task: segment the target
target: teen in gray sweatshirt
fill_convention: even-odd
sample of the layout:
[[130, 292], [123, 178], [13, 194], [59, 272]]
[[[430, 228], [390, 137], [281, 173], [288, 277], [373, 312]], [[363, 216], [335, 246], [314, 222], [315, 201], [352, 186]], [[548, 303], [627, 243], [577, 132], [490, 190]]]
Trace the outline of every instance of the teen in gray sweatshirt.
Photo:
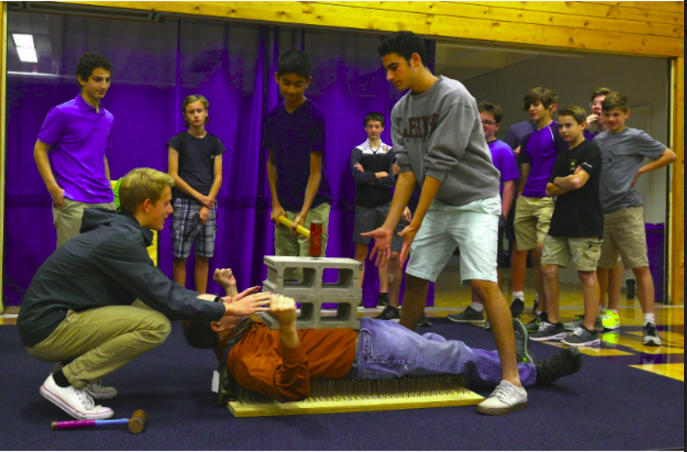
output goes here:
[[406, 289], [400, 324], [414, 331], [422, 317], [430, 281], [435, 281], [457, 247], [461, 249], [461, 279], [470, 285], [485, 306], [491, 322], [502, 365], [503, 381], [490, 397], [477, 407], [479, 413], [494, 415], [506, 414], [526, 408], [527, 394], [519, 379], [514, 336], [514, 324], [521, 335], [528, 335], [523, 324], [512, 319], [509, 308], [497, 285], [497, 262], [498, 222], [501, 211], [499, 192], [499, 171], [495, 168], [482, 130], [477, 103], [461, 83], [444, 77], [435, 77], [426, 66], [426, 48], [423, 40], [411, 32], [399, 32], [383, 40], [378, 49], [389, 81], [400, 91], [410, 90], [392, 110], [392, 140], [401, 169], [390, 210], [383, 227], [362, 236], [374, 237], [375, 245], [372, 255], [378, 254], [377, 265], [384, 265], [390, 256], [393, 233], [417, 183], [422, 186], [420, 201], [412, 221], [400, 234], [404, 241], [400, 259], [402, 263], [412, 253], [406, 272]]

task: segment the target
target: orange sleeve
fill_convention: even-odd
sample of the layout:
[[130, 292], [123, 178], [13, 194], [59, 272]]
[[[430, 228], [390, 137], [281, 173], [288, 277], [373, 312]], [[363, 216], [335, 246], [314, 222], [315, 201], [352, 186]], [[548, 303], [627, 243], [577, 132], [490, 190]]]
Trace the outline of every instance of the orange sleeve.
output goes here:
[[237, 360], [234, 360], [233, 371], [235, 378], [240, 385], [252, 391], [272, 396], [281, 402], [304, 400], [310, 395], [310, 380], [308, 360], [303, 347], [300, 343], [297, 347], [291, 348], [282, 347], [283, 358], [273, 354], [267, 355], [260, 353], [241, 353]]

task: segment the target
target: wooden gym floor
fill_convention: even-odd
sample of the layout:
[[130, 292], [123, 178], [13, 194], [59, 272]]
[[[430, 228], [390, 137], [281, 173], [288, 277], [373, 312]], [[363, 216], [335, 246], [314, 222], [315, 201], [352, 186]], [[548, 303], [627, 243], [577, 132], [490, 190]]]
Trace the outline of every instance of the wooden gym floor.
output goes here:
[[[643, 316], [638, 300], [626, 300], [623, 294], [619, 311], [622, 326], [619, 332], [602, 334], [602, 346], [593, 348], [582, 348], [583, 353], [593, 356], [605, 358], [647, 371], [684, 381], [684, 305], [666, 306], [658, 303], [656, 307], [656, 322], [664, 343], [662, 347], [646, 347], [642, 345], [642, 332]], [[459, 270], [448, 266], [438, 279], [435, 289], [435, 306], [427, 309], [427, 316], [432, 317], [442, 317], [460, 312], [471, 303], [469, 287], [457, 285], [456, 281], [460, 281]], [[578, 286], [568, 285], [561, 285], [561, 316], [563, 322], [572, 321], [576, 315], [583, 312], [581, 291]], [[522, 319], [527, 322], [530, 318], [530, 313], [535, 294], [531, 272], [529, 271], [525, 290], [526, 309]], [[6, 307], [4, 314], [0, 318], [0, 325], [15, 325], [19, 307]], [[503, 270], [501, 288], [506, 298], [510, 302], [511, 296], [510, 275], [508, 270]], [[376, 316], [380, 310], [367, 309], [365, 315]]]

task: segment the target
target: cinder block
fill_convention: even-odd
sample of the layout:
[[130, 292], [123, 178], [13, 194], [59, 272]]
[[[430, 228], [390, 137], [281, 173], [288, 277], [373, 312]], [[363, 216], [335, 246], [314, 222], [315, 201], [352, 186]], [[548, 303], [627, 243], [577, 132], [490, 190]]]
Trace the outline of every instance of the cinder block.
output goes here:
[[[340, 258], [321, 258], [274, 256], [265, 256], [265, 263], [268, 267], [268, 278], [263, 284], [263, 291], [275, 293], [294, 298], [302, 306], [297, 321], [297, 328], [302, 329], [360, 328], [360, 324], [357, 318], [357, 308], [362, 300], [362, 291], [359, 287], [359, 273], [362, 269], [363, 264], [352, 259]], [[301, 268], [305, 271], [303, 281], [295, 282], [284, 281], [284, 271], [289, 268]], [[325, 269], [334, 269], [339, 270], [339, 280], [335, 283], [323, 283], [323, 274]], [[279, 325], [277, 320], [268, 313], [262, 315], [263, 322], [273, 329], [278, 329]], [[336, 313], [332, 315], [322, 313], [322, 306], [326, 303], [337, 303]]]

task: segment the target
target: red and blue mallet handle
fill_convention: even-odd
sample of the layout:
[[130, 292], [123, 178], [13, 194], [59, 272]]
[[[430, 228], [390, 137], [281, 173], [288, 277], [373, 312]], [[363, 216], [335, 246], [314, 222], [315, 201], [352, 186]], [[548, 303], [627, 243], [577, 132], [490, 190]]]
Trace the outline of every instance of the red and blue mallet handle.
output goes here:
[[92, 428], [116, 425], [127, 425], [131, 433], [140, 433], [145, 428], [146, 416], [144, 410], [136, 410], [131, 419], [89, 420], [64, 421], [52, 423], [52, 430], [65, 430], [87, 428]]

